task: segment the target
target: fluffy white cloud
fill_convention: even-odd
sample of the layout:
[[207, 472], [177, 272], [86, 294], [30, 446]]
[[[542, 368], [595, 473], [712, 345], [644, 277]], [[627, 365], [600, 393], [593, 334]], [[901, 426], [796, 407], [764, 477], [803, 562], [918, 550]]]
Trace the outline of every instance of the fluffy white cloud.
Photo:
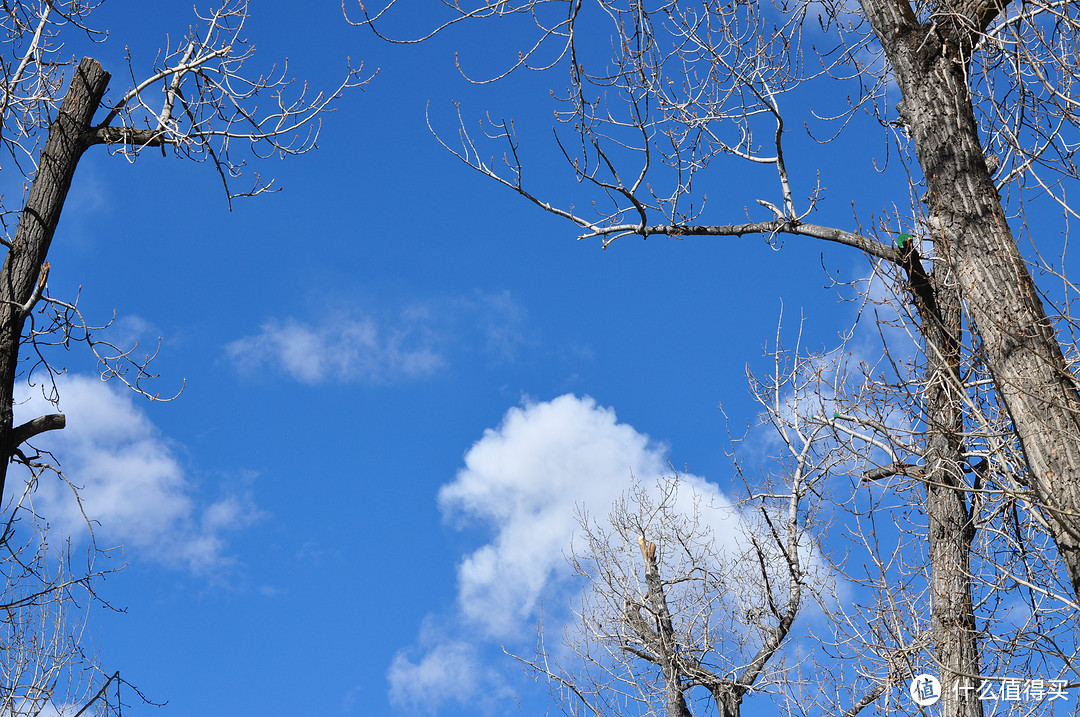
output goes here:
[[439, 492], [439, 502], [446, 517], [461, 522], [478, 522], [494, 529], [493, 540], [465, 558], [459, 569], [459, 599], [462, 615], [494, 636], [514, 635], [533, 616], [544, 593], [566, 581], [571, 572], [566, 559], [571, 541], [578, 530], [577, 509], [584, 507], [605, 515], [615, 500], [630, 486], [632, 474], [647, 483], [669, 472], [664, 447], [651, 444], [649, 438], [628, 425], [618, 423], [612, 409], [597, 406], [593, 398], [565, 395], [550, 401], [510, 409], [497, 429], [487, 431], [465, 456], [465, 468]]
[[267, 320], [257, 334], [236, 340], [226, 345], [226, 355], [237, 367], [246, 372], [268, 369], [285, 374], [300, 382], [314, 384], [326, 381], [356, 381], [379, 383], [428, 377], [447, 365], [453, 352], [480, 345], [488, 355], [500, 360], [513, 360], [518, 348], [525, 340], [521, 330], [525, 313], [507, 292], [492, 294], [477, 292], [471, 295], [427, 303], [412, 304], [392, 314], [379, 316], [361, 313], [341, 314], [316, 322], [305, 322], [292, 318]]
[[444, 703], [453, 702], [474, 708], [474, 712], [482, 712], [493, 703], [497, 696], [506, 691], [498, 674], [484, 665], [476, 645], [460, 640], [449, 638], [433, 626], [429, 618], [422, 626], [418, 649], [397, 652], [388, 672], [389, 696], [392, 705], [416, 711], [434, 712]]
[[[46, 472], [30, 497], [36, 510], [47, 518], [54, 529], [78, 539], [89, 531], [86, 520], [94, 521], [94, 532], [100, 543], [120, 543], [161, 560], [200, 570], [221, 563], [224, 533], [248, 525], [259, 516], [249, 494], [242, 491], [205, 506], [199, 504], [172, 447], [135, 403], [131, 394], [101, 382], [97, 377], [67, 375], [57, 378], [61, 409], [67, 417], [67, 428], [38, 436], [32, 443], [53, 453], [65, 475], [79, 489], [77, 501], [72, 488]], [[31, 394], [17, 409], [17, 422], [57, 410], [38, 395]], [[23, 489], [16, 481], [11, 481], [8, 491]]]
[[[606, 515], [614, 502], [632, 486], [632, 476], [645, 486], [672, 472], [665, 457], [666, 447], [655, 443], [629, 425], [618, 422], [614, 410], [598, 406], [592, 398], [565, 395], [548, 402], [532, 403], [509, 410], [498, 428], [487, 430], [465, 455], [465, 467], [439, 493], [440, 506], [446, 518], [460, 525], [480, 525], [491, 530], [491, 540], [464, 558], [458, 571], [458, 617], [466, 634], [484, 639], [515, 640], [533, 632], [543, 600], [548, 619], [561, 614], [582, 588], [572, 581], [567, 556], [579, 529], [577, 512], [584, 508], [594, 515]], [[477, 689], [477, 671], [470, 666], [470, 681], [455, 673], [456, 666], [472, 664], [467, 658], [471, 643], [422, 637], [418, 647], [398, 655], [390, 672], [392, 696], [411, 674], [428, 686], [425, 692], [436, 696], [440, 690]], [[708, 513], [701, 517], [711, 524], [719, 541], [734, 544], [737, 522], [729, 500], [715, 486], [696, 476], [685, 475], [676, 507], [689, 513], [696, 507]]]

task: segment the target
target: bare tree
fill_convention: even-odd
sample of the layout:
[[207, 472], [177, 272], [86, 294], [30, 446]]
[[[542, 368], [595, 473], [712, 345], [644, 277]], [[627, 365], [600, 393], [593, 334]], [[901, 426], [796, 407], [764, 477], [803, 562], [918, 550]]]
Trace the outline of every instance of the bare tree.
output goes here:
[[[694, 491], [675, 476], [652, 486], [638, 484], [616, 505], [606, 522], [581, 516], [585, 543], [572, 557], [574, 567], [590, 587], [568, 641], [572, 654], [560, 659], [560, 649], [544, 650], [529, 663], [563, 699], [569, 714], [660, 714], [669, 717], [689, 717], [709, 702], [719, 715], [735, 717], [751, 691], [766, 691], [786, 684], [785, 675], [791, 668], [777, 655], [803, 603], [803, 582], [808, 574], [806, 548], [798, 545], [800, 531], [791, 532], [793, 515], [773, 515], [770, 506], [751, 517], [755, 530], [744, 532], [745, 543], [736, 554], [717, 535], [702, 511], [715, 512], [716, 506], [699, 506], [687, 513], [679, 494]], [[737, 510], [726, 506], [727, 518], [738, 522]]]
[[[744, 474], [746, 494], [738, 503], [706, 498], [699, 483], [674, 475], [651, 485], [636, 481], [603, 521], [583, 511], [580, 517], [583, 538], [569, 559], [587, 587], [575, 625], [568, 629], [565, 648], [547, 648], [542, 630], [538, 656], [523, 661], [548, 683], [568, 714], [655, 714], [670, 717], [709, 714], [737, 717], [748, 700], [770, 697], [790, 710], [806, 710], [809, 680], [804, 663], [815, 651], [810, 641], [792, 642], [797, 619], [816, 603], [834, 604], [834, 573], [818, 546], [828, 521], [822, 514], [825, 481], [829, 474], [842, 468], [848, 454], [820, 413], [833, 400], [821, 398], [821, 371], [814, 360], [776, 348], [773, 370], [766, 379], [751, 381], [764, 424], [775, 434], [779, 448], [767, 474]], [[853, 717], [898, 681], [901, 653], [917, 651], [909, 645], [881, 650], [873, 643], [886, 670], [875, 672], [853, 702], [823, 704], [826, 709]]]
[[[461, 58], [462, 74], [472, 82], [490, 82], [516, 70], [563, 71], [556, 94], [557, 141], [580, 187], [572, 205], [557, 205], [544, 198], [545, 189], [524, 181], [527, 151], [510, 120], [489, 120], [478, 134], [462, 116], [458, 143], [439, 139], [466, 164], [582, 228], [581, 239], [598, 238], [606, 248], [621, 236], [765, 236], [770, 243], [785, 234], [837, 243], [862, 251], [894, 288], [891, 303], [919, 352], [888, 386], [868, 379], [855, 402], [828, 421], [851, 449], [874, 448], [879, 463], [865, 468], [865, 480], [894, 487], [897, 481], [918, 481], [925, 505], [930, 628], [935, 660], [942, 675], [944, 715], [980, 717], [981, 701], [959, 688], [999, 659], [980, 654], [980, 645], [999, 641], [975, 619], [1000, 597], [1005, 579], [1027, 586], [1033, 614], [1051, 614], [1080, 597], [1080, 405], [1074, 372], [1075, 344], [1058, 340], [1074, 333], [1070, 307], [1075, 291], [1059, 264], [1036, 257], [1037, 265], [1064, 288], [1037, 285], [1019, 245], [1038, 210], [1031, 189], [1047, 197], [1065, 218], [1077, 217], [1062, 184], [1079, 177], [1073, 156], [1078, 137], [1074, 98], [1079, 20], [1075, 3], [1042, 0], [1027, 3], [878, 0], [806, 2], [607, 1], [561, 3], [527, 0], [449, 6], [434, 32], [445, 32], [464, 22], [529, 14], [537, 27], [513, 65], [478, 77]], [[847, 228], [813, 223], [826, 197], [819, 180], [801, 187], [787, 168], [793, 143], [825, 141], [868, 120], [888, 135], [910, 187], [905, 211], [888, 211], [865, 226], [855, 215]], [[711, 218], [706, 192], [738, 193], [729, 180], [746, 164], [773, 166], [778, 182], [774, 197], [745, 197], [765, 214]], [[388, 40], [396, 2], [371, 12], [360, 4], [357, 20]], [[1071, 650], [1037, 645], [1031, 631], [1017, 643], [1067, 662]], [[899, 409], [911, 423], [902, 437], [888, 419]], [[503, 154], [503, 163], [485, 157], [489, 142]], [[1046, 554], [1044, 536], [1050, 536], [1060, 564]], [[1061, 564], [1071, 588], [1057, 590]], [[813, 94], [825, 107], [807, 107], [802, 98]], [[903, 363], [908, 350], [893, 346], [896, 361]], [[856, 207], [864, 215], [882, 207]], [[875, 418], [866, 405], [882, 406]]]
[[[100, 714], [114, 706], [104, 701], [94, 706], [94, 693], [113, 683], [125, 684], [117, 672], [112, 677], [102, 674], [85, 636], [88, 614], [86, 609], [88, 602], [99, 601], [94, 588], [100, 577], [119, 569], [93, 541], [81, 547], [62, 539], [57, 546], [50, 543], [48, 523], [33, 510], [33, 480], [8, 508], [8, 519], [0, 536], [0, 573], [4, 577], [0, 589], [0, 638], [4, 647], [0, 652], [0, 713], [11, 715], [61, 714], [83, 706], [101, 707]], [[76, 557], [85, 557], [81, 564]]]
[[[0, 274], [0, 490], [11, 458], [19, 459], [19, 446], [34, 435], [64, 426], [61, 415], [43, 416], [17, 427], [12, 420], [13, 389], [22, 354], [40, 355], [36, 348], [43, 340], [37, 331], [24, 332], [24, 326], [41, 300], [50, 306], [52, 323], [46, 335], [62, 334], [65, 340], [74, 329], [93, 345], [91, 334], [72, 303], [53, 299], [45, 291], [48, 273], [47, 254], [80, 157], [88, 149], [99, 144], [131, 158], [151, 147], [213, 164], [229, 198], [258, 195], [271, 187], [257, 175], [245, 189], [234, 189], [249, 150], [260, 156], [303, 154], [314, 146], [321, 116], [344, 90], [364, 83], [358, 70], [348, 69], [341, 85], [331, 92], [308, 97], [306, 87], [292, 93], [286, 70], [257, 75], [247, 68], [254, 53], [243, 34], [248, 2], [229, 0], [199, 20], [178, 45], [164, 47], [157, 64], [142, 79], [129, 67], [133, 85], [115, 100], [103, 101], [111, 76], [94, 60], [86, 57], [76, 65], [60, 57], [59, 33], [66, 28], [88, 31], [84, 22], [92, 7], [80, 2], [58, 7], [52, 0], [13, 3], [7, 11], [9, 52], [0, 89], [4, 111], [3, 142], [15, 165], [23, 171], [28, 187], [14, 232], [1, 242], [8, 248]], [[137, 390], [148, 373], [125, 352], [112, 352], [104, 345], [105, 353], [96, 352], [108, 377], [117, 377]], [[255, 109], [261, 98], [272, 100], [271, 110]], [[71, 75], [61, 99], [55, 88], [64, 86], [65, 74]], [[43, 145], [38, 159], [34, 150]]]
[[[830, 653], [842, 656], [862, 674], [886, 671], [908, 678], [925, 671], [940, 675], [942, 687], [940, 710], [945, 714], [981, 714], [994, 692], [982, 688], [1027, 676], [1061, 685], [1075, 683], [1077, 612], [1070, 585], [1043, 515], [1017, 483], [1026, 470], [1021, 446], [991, 378], [979, 345], [955, 347], [953, 373], [964, 378], [962, 393], [930, 369], [941, 357], [903, 351], [901, 340], [884, 346], [883, 358], [834, 380], [836, 411], [818, 418], [831, 424], [847, 458], [843, 471], [852, 487], [833, 494], [848, 516], [839, 521], [851, 537], [852, 549], [835, 559], [837, 574], [853, 588], [851, 605], [826, 606], [834, 629]], [[924, 340], [910, 316], [891, 321], [877, 315], [917, 347]], [[1052, 704], [1032, 702], [993, 703], [993, 712], [1053, 710]], [[886, 316], [901, 305], [895, 293], [884, 291], [878, 307]], [[886, 667], [879, 654], [889, 648], [904, 659]], [[892, 292], [907, 292], [907, 284], [895, 272]], [[850, 682], [851, 674], [827, 680], [842, 686]], [[948, 432], [943, 431], [942, 416], [953, 421]]]
[[[605, 520], [582, 513], [583, 540], [574, 546], [571, 563], [588, 587], [575, 623], [567, 628], [564, 646], [553, 646], [542, 628], [539, 654], [524, 661], [543, 680], [568, 714], [736, 715], [768, 699], [784, 713], [853, 717], [871, 706], [886, 712], [919, 713], [906, 694], [912, 677], [926, 671], [942, 676], [941, 711], [962, 714], [984, 709], [988, 685], [1025, 674], [1071, 684], [1080, 641], [1076, 640], [1078, 613], [1059, 570], [1057, 551], [1035, 512], [1005, 486], [1020, 454], [1006, 419], [990, 400], [972, 406], [979, 431], [964, 430], [969, 454], [994, 456], [993, 472], [982, 467], [977, 487], [960, 488], [923, 477], [923, 461], [938, 450], [939, 429], [919, 416], [937, 387], [918, 383], [927, 359], [919, 353], [894, 353], [869, 364], [848, 346], [829, 353], [805, 355], [777, 343], [768, 375], [750, 378], [764, 430], [774, 435], [775, 454], [764, 463], [758, 451], [739, 450], [753, 458], [738, 466], [745, 494], [737, 504], [702, 502], [700, 484], [674, 476], [654, 486], [636, 483]], [[967, 494], [961, 535], [948, 534], [940, 501]], [[1051, 713], [1053, 705], [995, 699], [994, 713]], [[965, 351], [965, 373], [981, 386], [988, 386], [984, 373]]]
[[48, 292], [49, 250], [80, 159], [95, 146], [130, 160], [149, 150], [209, 164], [224, 187], [226, 200], [257, 195], [272, 188], [257, 173], [245, 181], [241, 175], [248, 158], [302, 154], [315, 146], [322, 115], [344, 91], [366, 83], [359, 70], [346, 65], [340, 85], [320, 94], [292, 84], [285, 66], [258, 71], [244, 28], [248, 13], [247, 0], [222, 0], [215, 9], [201, 14], [178, 43], [167, 42], [151, 66], [128, 59], [126, 87], [110, 89], [111, 75], [95, 59], [67, 57], [65, 45], [76, 37], [104, 42], [105, 34], [92, 28], [90, 17], [98, 2], [47, 0], [15, 0], [0, 7], [0, 117], [0, 161], [10, 182], [18, 172], [25, 189], [17, 206], [0, 204], [5, 253], [0, 272], [0, 496], [4, 491], [10, 463], [23, 466], [27, 482], [8, 505], [0, 547], [0, 705], [4, 714], [37, 714], [47, 708], [62, 714], [116, 708], [105, 699], [107, 688], [125, 684], [118, 673], [102, 674], [81, 635], [85, 605], [95, 599], [101, 553], [91, 539], [85, 564], [72, 564], [73, 548], [55, 537], [45, 540], [49, 518], [34, 511], [32, 497], [37, 482], [51, 476], [72, 486], [51, 456], [35, 451], [28, 442], [43, 432], [64, 428], [63, 414], [43, 415], [16, 426], [13, 411], [18, 379], [37, 385], [54, 404], [59, 400], [53, 378], [62, 369], [54, 349], [80, 343], [89, 347], [105, 380], [116, 379], [152, 400], [159, 397], [148, 388], [150, 354], [139, 360], [133, 347], [117, 347], [97, 335], [102, 328], [85, 321], [75, 297], [54, 297]]
[[[452, 6], [438, 32], [466, 20], [532, 13], [539, 32], [508, 71], [566, 69], [568, 84], [558, 116], [569, 128], [559, 143], [588, 199], [565, 208], [551, 204], [524, 181], [520, 142], [510, 121], [495, 121], [485, 134], [505, 143], [505, 165], [488, 161], [464, 122], [459, 149], [447, 147], [469, 165], [584, 229], [581, 238], [599, 237], [606, 246], [621, 236], [739, 236], [751, 234], [806, 236], [851, 246], [901, 269], [910, 279], [911, 300], [932, 314], [950, 302], [935, 294], [951, 283], [966, 306], [997, 389], [1015, 425], [1030, 472], [1031, 499], [1042, 512], [1061, 553], [1076, 594], [1080, 594], [1080, 417], [1077, 383], [1008, 220], [1010, 211], [1023, 217], [1025, 188], [1046, 190], [1069, 216], [1077, 216], [1057, 187], [1078, 173], [1071, 158], [1077, 125], [1069, 89], [1077, 77], [1075, 45], [1079, 23], [1073, 3], [1045, 0], [1030, 3], [863, 0], [858, 8], [842, 2], [661, 2], [653, 9], [639, 2], [527, 2], [488, 2], [468, 11]], [[916, 160], [921, 171], [911, 181], [927, 208], [913, 205], [913, 215], [924, 219], [920, 233], [882, 218], [871, 231], [817, 225], [808, 221], [824, 196], [819, 185], [808, 186], [809, 201], [799, 207], [785, 160], [791, 125], [818, 124], [826, 112], [795, 106], [805, 116], [796, 124], [786, 100], [795, 90], [823, 83], [842, 86], [828, 96], [850, 97], [848, 104], [828, 114], [843, 131], [865, 110], [894, 135], [900, 151]], [[771, 215], [755, 221], [704, 224], [704, 186], [723, 159], [776, 166], [780, 200], [755, 198]], [[361, 5], [361, 22], [379, 31], [396, 3], [372, 14]], [[933, 241], [933, 259], [921, 256], [920, 242], [893, 242], [908, 233]], [[952, 274], [930, 282], [929, 260]], [[894, 113], [888, 95], [893, 82], [902, 95]], [[597, 62], [596, 40], [614, 51]], [[574, 208], [596, 207], [595, 216]]]

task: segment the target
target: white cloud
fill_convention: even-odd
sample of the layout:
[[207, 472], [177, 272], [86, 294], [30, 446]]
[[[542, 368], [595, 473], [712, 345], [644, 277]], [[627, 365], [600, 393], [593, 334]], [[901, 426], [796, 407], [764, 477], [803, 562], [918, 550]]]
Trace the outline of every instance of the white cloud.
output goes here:
[[231, 342], [226, 348], [227, 355], [243, 369], [250, 371], [266, 366], [285, 373], [298, 381], [311, 384], [333, 379], [347, 381], [360, 379], [377, 382], [393, 378], [416, 378], [429, 375], [442, 366], [445, 361], [438, 351], [409, 326], [387, 329], [379, 326], [373, 319], [364, 317], [356, 319], [342, 319], [316, 326], [299, 322], [291, 318], [284, 321], [272, 319], [264, 323], [259, 334]]
[[387, 673], [390, 700], [396, 707], [434, 713], [443, 704], [453, 702], [473, 708], [474, 712], [487, 711], [498, 696], [506, 693], [506, 689], [497, 673], [483, 665], [477, 646], [468, 642], [449, 638], [436, 629], [430, 618], [422, 625], [418, 649], [398, 651]]
[[426, 378], [450, 364], [450, 355], [456, 351], [467, 351], [474, 345], [483, 346], [486, 353], [499, 360], [513, 360], [520, 345], [525, 342], [521, 327], [524, 322], [524, 312], [506, 291], [493, 294], [477, 292], [467, 296], [409, 305], [391, 314], [379, 316], [360, 312], [337, 315], [313, 322], [272, 318], [262, 325], [259, 333], [235, 340], [226, 346], [226, 355], [237, 367], [246, 372], [268, 369], [285, 374], [300, 382], [314, 384], [330, 381], [355, 381], [378, 383]]
[[471, 323], [480, 328], [485, 347], [489, 354], [506, 361], [513, 361], [521, 345], [527, 342], [523, 329], [526, 317], [526, 310], [516, 303], [508, 290], [497, 293], [476, 292], [471, 296], [460, 298], [455, 303], [460, 307], [454, 312], [459, 316], [466, 316]]
[[510, 409], [498, 429], [486, 431], [465, 457], [465, 468], [439, 492], [439, 501], [445, 516], [458, 521], [481, 523], [494, 529], [493, 540], [465, 558], [459, 569], [459, 603], [465, 617], [494, 636], [513, 635], [535, 612], [545, 591], [565, 581], [571, 573], [565, 557], [578, 527], [576, 510], [584, 505], [605, 515], [616, 498], [630, 486], [632, 473], [647, 483], [668, 471], [664, 447], [651, 444], [648, 437], [617, 421], [613, 410], [597, 406], [593, 399], [565, 395], [550, 401]]
[[[585, 508], [594, 515], [606, 515], [615, 501], [631, 487], [634, 475], [644, 487], [672, 472], [665, 457], [666, 447], [655, 443], [629, 425], [619, 423], [613, 409], [601, 407], [591, 398], [565, 395], [548, 402], [532, 403], [509, 410], [498, 428], [487, 430], [465, 455], [465, 467], [438, 494], [444, 517], [459, 525], [480, 525], [493, 531], [490, 541], [462, 559], [458, 574], [458, 619], [471, 640], [515, 640], [533, 633], [543, 601], [548, 619], [563, 619], [572, 599], [580, 594], [581, 586], [573, 582], [567, 556], [579, 530], [577, 511]], [[476, 678], [474, 643], [444, 639], [434, 640], [423, 633], [418, 647], [398, 655], [390, 672], [392, 697], [410, 675], [425, 683], [425, 695], [439, 695], [441, 690], [458, 701], [457, 690], [490, 691], [486, 677]], [[734, 545], [737, 522], [729, 501], [717, 487], [694, 475], [682, 475], [684, 489], [679, 493], [677, 507], [689, 514], [695, 506], [703, 511], [719, 542]], [[454, 672], [460, 666], [469, 666], [468, 679]]]
[[467, 704], [472, 694], [477, 691], [478, 683], [476, 676], [478, 665], [474, 646], [460, 641], [436, 643], [423, 654], [418, 662], [411, 661], [404, 652], [397, 653], [388, 673], [391, 702], [397, 706], [421, 707], [429, 709], [444, 701], [455, 701], [461, 704]]
[[[80, 489], [81, 508], [70, 487], [49, 473], [43, 474], [31, 497], [36, 511], [47, 518], [54, 529], [79, 540], [89, 529], [83, 516], [94, 522], [94, 531], [99, 544], [119, 543], [165, 562], [200, 570], [222, 563], [225, 533], [249, 525], [259, 514], [246, 490], [235, 493], [207, 505], [199, 505], [192, 495], [194, 491], [172, 447], [133, 400], [132, 395], [92, 377], [67, 374], [57, 379], [60, 407], [67, 417], [67, 428], [43, 434], [30, 442], [53, 453], [68, 480]], [[17, 422], [57, 410], [37, 394], [17, 407]], [[8, 491], [18, 489], [13, 480]]]

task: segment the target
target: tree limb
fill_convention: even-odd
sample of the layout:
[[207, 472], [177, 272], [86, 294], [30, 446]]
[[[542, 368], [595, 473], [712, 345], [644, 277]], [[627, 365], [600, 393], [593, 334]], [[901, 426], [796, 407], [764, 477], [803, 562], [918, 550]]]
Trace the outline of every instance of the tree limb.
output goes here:
[[11, 447], [15, 448], [36, 435], [49, 431], [63, 429], [66, 424], [66, 418], [64, 414], [48, 414], [31, 420], [13, 429], [11, 436]]
[[902, 266], [902, 255], [895, 248], [856, 233], [835, 228], [784, 219], [778, 219], [773, 221], [723, 225], [634, 225], [630, 224], [605, 227], [579, 237], [605, 236], [635, 234], [646, 238], [655, 235], [665, 235], [674, 237], [691, 236], [740, 236], [757, 233], [766, 234], [786, 234], [798, 236], [806, 236], [854, 247], [866, 253]]

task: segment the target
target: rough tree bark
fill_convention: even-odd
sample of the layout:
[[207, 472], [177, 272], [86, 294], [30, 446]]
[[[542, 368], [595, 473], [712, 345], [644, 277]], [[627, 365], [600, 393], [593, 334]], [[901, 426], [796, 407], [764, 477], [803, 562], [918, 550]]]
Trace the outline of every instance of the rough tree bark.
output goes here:
[[[670, 212], [646, 180], [648, 158], [638, 172], [616, 171], [602, 148], [619, 144], [601, 130], [625, 127], [603, 103], [588, 104], [583, 89], [619, 85], [607, 71], [594, 76], [572, 63], [570, 104], [584, 146], [577, 176], [613, 198], [618, 209], [598, 220], [547, 203], [525, 187], [512, 124], [496, 122], [493, 134], [507, 140], [509, 173], [503, 175], [485, 162], [462, 125], [466, 151], [444, 145], [466, 163], [511, 188], [547, 211], [572, 220], [606, 245], [622, 235], [735, 236], [752, 233], [801, 235], [844, 244], [898, 265], [908, 274], [926, 355], [922, 409], [925, 435], [918, 478], [925, 483], [931, 596], [930, 621], [936, 661], [944, 689], [940, 709], [944, 717], [982, 717], [982, 704], [974, 691], [960, 689], [966, 679], [982, 674], [972, 596], [971, 557], [980, 501], [965, 477], [965, 419], [971, 420], [959, 375], [962, 352], [982, 350], [1030, 466], [1029, 484], [1015, 487], [1045, 518], [1075, 592], [1080, 599], [1080, 396], [1049, 318], [1008, 223], [979, 136], [969, 85], [972, 55], [980, 37], [1009, 4], [1009, 0], [934, 0], [917, 6], [909, 0], [859, 0], [886, 54], [903, 97], [899, 108], [926, 181], [935, 258], [930, 274], [919, 259], [916, 241], [900, 251], [853, 233], [804, 223], [793, 205], [780, 145], [784, 129], [776, 98], [799, 83], [769, 62], [790, 57], [787, 43], [773, 57], [752, 42], [718, 38], [730, 27], [744, 28], [739, 3], [684, 10], [673, 4], [656, 13], [657, 24], [675, 28], [675, 50], [653, 42], [652, 14], [636, 4], [600, 3], [617, 22], [617, 71], [628, 89], [617, 101], [628, 105], [645, 141], [638, 147], [646, 157], [655, 128], [676, 125], [669, 136], [678, 149], [665, 157], [690, 174], [702, 166], [695, 142], [701, 127], [740, 116], [717, 98], [736, 90], [753, 96], [744, 112], [777, 115], [776, 156], [770, 159], [745, 149], [745, 158], [777, 165], [785, 193], [785, 210], [761, 200], [775, 214], [773, 221], [723, 225], [694, 225], [671, 206]], [[713, 679], [676, 660], [674, 670], [662, 667], [667, 687], [674, 686], [681, 669], [683, 681], [709, 687], [720, 715], [738, 715], [742, 685], [733, 678]], [[646, 555], [647, 599], [627, 604], [626, 619], [649, 651], [662, 648], [663, 621], [653, 624], [639, 615], [656, 595], [663, 599], [663, 582], [649, 582], [650, 560]], [[691, 73], [700, 53], [717, 57], [712, 67], [740, 78], [702, 100], [693, 93], [712, 84]], [[692, 78], [667, 94], [663, 61], [670, 57]], [[568, 54], [576, 52], [574, 25], [579, 5], [574, 5], [566, 22]], [[852, 707], [852, 715], [884, 693], [884, 680]], [[692, 197], [688, 180], [681, 174], [671, 197]], [[668, 690], [667, 715], [674, 717], [684, 709]], [[754, 21], [757, 5], [750, 2], [745, 21]], [[662, 224], [653, 220], [654, 211], [665, 215]], [[871, 471], [884, 478], [897, 470]], [[962, 330], [973, 339], [961, 345]], [[582, 166], [602, 167], [591, 175]]]
[[1008, 3], [976, 4], [965, 9], [943, 8], [927, 22], [920, 22], [907, 0], [859, 0], [889, 59], [902, 94], [901, 115], [909, 130], [929, 191], [930, 212], [937, 220], [941, 253], [952, 269], [982, 341], [988, 363], [1018, 433], [1031, 473], [1031, 484], [1058, 547], [1075, 594], [1080, 598], [1080, 396], [1033, 280], [1010, 229], [980, 143], [967, 80], [970, 53], [979, 33]]
[[0, 497], [3, 493], [8, 465], [23, 442], [42, 432], [64, 427], [64, 416], [59, 413], [41, 417], [16, 427], [13, 416], [14, 387], [17, 374], [24, 323], [41, 294], [48, 272], [46, 259], [76, 167], [85, 149], [95, 142], [91, 130], [93, 117], [108, 85], [110, 75], [94, 59], [84, 58], [74, 74], [57, 116], [51, 125], [23, 211], [0, 272]]
[[961, 297], [948, 266], [940, 263], [930, 276], [924, 272], [918, 254], [917, 242], [909, 239], [903, 262], [912, 288], [913, 300], [919, 312], [926, 360], [924, 402], [927, 443], [924, 457], [931, 599], [930, 623], [942, 691], [939, 710], [942, 717], [983, 717], [982, 702], [972, 690], [962, 688], [971, 675], [981, 674], [970, 568], [971, 545], [976, 535], [976, 513], [968, 503], [968, 487], [964, 477], [964, 407], [959, 393], [962, 319]]

